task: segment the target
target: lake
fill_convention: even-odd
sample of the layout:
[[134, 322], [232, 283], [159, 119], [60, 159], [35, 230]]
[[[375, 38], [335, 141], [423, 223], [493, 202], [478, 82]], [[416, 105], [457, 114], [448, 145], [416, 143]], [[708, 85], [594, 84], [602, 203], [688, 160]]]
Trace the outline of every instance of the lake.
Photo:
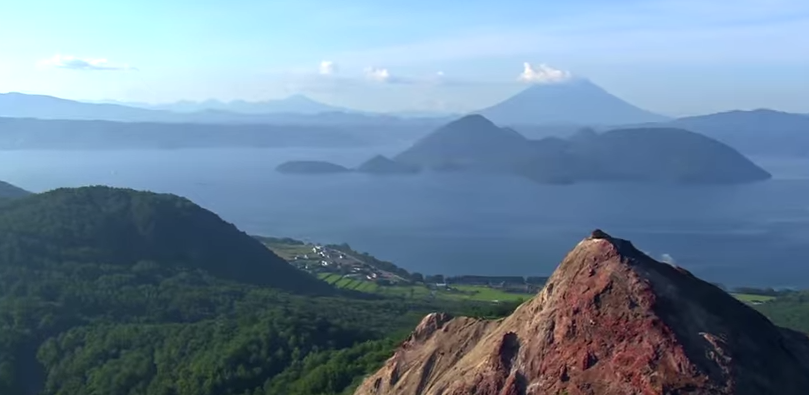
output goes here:
[[540, 185], [517, 177], [442, 175], [376, 177], [356, 174], [323, 176], [293, 176], [274, 173], [274, 166], [291, 159], [320, 159], [353, 166], [375, 154], [392, 154], [404, 149], [403, 145], [360, 149], [222, 149], [118, 151], [0, 151], [0, 179], [36, 192], [58, 187], [100, 184], [182, 194], [252, 234], [291, 237], [327, 243], [345, 243], [411, 270], [429, 274], [549, 275], [566, 252], [597, 226], [616, 236], [631, 239], [638, 248], [657, 258], [668, 257], [702, 278], [730, 285], [809, 287], [809, 160], [754, 159], [776, 176], [772, 181], [740, 186], [693, 187], [587, 184], [567, 186]]

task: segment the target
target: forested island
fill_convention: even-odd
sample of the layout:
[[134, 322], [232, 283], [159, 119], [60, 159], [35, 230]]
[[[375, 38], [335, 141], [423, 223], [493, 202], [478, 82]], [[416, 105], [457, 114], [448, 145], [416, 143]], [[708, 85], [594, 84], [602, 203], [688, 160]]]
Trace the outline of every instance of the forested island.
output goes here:
[[[602, 133], [586, 128], [566, 138], [550, 137], [533, 140], [508, 127], [499, 127], [481, 115], [468, 115], [442, 126], [390, 159], [378, 155], [356, 168], [356, 172], [375, 174], [415, 174], [422, 171], [488, 173], [521, 176], [533, 181], [546, 184], [569, 184], [585, 182], [623, 182], [677, 184], [734, 184], [754, 182], [769, 179], [771, 175], [731, 147], [709, 137], [682, 129], [667, 127], [642, 128], [638, 127], [613, 129]], [[326, 162], [309, 161], [284, 163], [277, 170], [285, 172], [304, 163], [309, 163], [309, 171], [299, 173], [327, 173], [321, 169], [335, 169], [329, 173], [344, 173], [342, 166]]]

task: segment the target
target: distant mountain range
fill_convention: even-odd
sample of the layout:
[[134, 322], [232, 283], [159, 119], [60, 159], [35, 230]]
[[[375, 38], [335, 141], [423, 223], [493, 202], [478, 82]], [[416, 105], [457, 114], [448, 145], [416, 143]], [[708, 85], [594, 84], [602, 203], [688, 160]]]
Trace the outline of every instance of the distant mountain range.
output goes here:
[[340, 113], [372, 116], [387, 116], [405, 118], [430, 118], [451, 117], [457, 115], [452, 113], [432, 111], [402, 111], [381, 113], [358, 110], [326, 104], [312, 99], [304, 95], [298, 94], [281, 99], [261, 101], [252, 101], [237, 100], [226, 102], [217, 100], [195, 101], [179, 101], [171, 103], [154, 104], [133, 102], [106, 101], [101, 103], [113, 104], [146, 109], [159, 110], [183, 113], [190, 113], [211, 111], [258, 115], [275, 114], [287, 114], [314, 115], [326, 113]]
[[402, 129], [391, 126], [391, 133], [379, 133], [377, 127], [356, 126], [351, 128], [313, 125], [229, 124], [115, 122], [107, 121], [26, 119], [19, 118], [0, 118], [0, 150], [38, 149], [69, 150], [160, 149], [193, 148], [219, 148], [304, 147], [343, 148], [387, 144], [401, 140], [413, 140]]
[[[428, 126], [427, 130], [449, 120], [442, 117], [400, 117], [383, 114], [335, 111], [312, 113], [316, 108], [332, 108], [305, 98], [299, 98], [284, 102], [288, 109], [296, 108], [304, 112], [279, 112], [284, 108], [280, 105], [276, 107], [277, 112], [253, 113], [235, 112], [217, 109], [207, 109], [191, 112], [170, 111], [165, 109], [144, 108], [112, 103], [89, 103], [58, 98], [50, 96], [15, 93], [0, 94], [0, 117], [70, 120], [94, 120], [124, 122], [183, 123], [252, 124], [318, 125], [323, 126], [353, 126], [360, 125], [384, 127], [418, 126], [423, 123]], [[265, 104], [242, 102], [245, 107], [256, 109]], [[303, 106], [296, 106], [302, 103], [310, 103]]]
[[[420, 111], [408, 111], [385, 113], [364, 112], [321, 103], [302, 95], [294, 95], [283, 99], [251, 102], [241, 100], [226, 102], [211, 100], [199, 102], [187, 101], [159, 104], [112, 102], [89, 103], [57, 98], [49, 96], [9, 93], [0, 95], [0, 116], [49, 119], [90, 120], [101, 120], [129, 122], [224, 123], [347, 124], [388, 123], [398, 121], [409, 122], [415, 120], [429, 121], [438, 120], [440, 125], [460, 116], [456, 114]], [[612, 95], [588, 80], [581, 79], [563, 83], [543, 85], [534, 85], [498, 104], [476, 112], [501, 125], [536, 125], [559, 124], [592, 125], [614, 125], [666, 121], [668, 118], [638, 108]]]
[[160, 110], [184, 113], [204, 112], [211, 110], [247, 114], [276, 114], [280, 113], [299, 114], [307, 114], [311, 115], [323, 113], [338, 112], [351, 113], [355, 111], [322, 103], [311, 99], [303, 95], [294, 95], [283, 99], [270, 100], [253, 102], [238, 100], [227, 102], [217, 100], [197, 101], [180, 101], [172, 103], [152, 104], [144, 103], [110, 102], [116, 104], [147, 109]]
[[[676, 128], [694, 131], [719, 140], [749, 155], [809, 156], [809, 115], [793, 114], [771, 110], [737, 111], [672, 119], [635, 107], [587, 80], [580, 79], [558, 84], [533, 85], [503, 102], [476, 112], [499, 125], [510, 126], [529, 138], [567, 135], [586, 125], [604, 131], [618, 127], [641, 128]], [[85, 120], [170, 124], [252, 124], [323, 127], [354, 131], [361, 129], [396, 139], [412, 141], [455, 119], [457, 115], [408, 112], [393, 114], [364, 113], [324, 104], [299, 95], [284, 99], [259, 102], [236, 101], [225, 103], [217, 101], [185, 102], [152, 106], [139, 104], [89, 103], [63, 99], [49, 96], [8, 93], [0, 95], [0, 117], [57, 120]], [[45, 124], [35, 123], [41, 129]]]
[[583, 125], [617, 125], [629, 123], [662, 122], [670, 119], [639, 108], [613, 95], [586, 79], [577, 79], [561, 83], [532, 85], [528, 88], [498, 104], [475, 112], [482, 115], [500, 125], [574, 124]]

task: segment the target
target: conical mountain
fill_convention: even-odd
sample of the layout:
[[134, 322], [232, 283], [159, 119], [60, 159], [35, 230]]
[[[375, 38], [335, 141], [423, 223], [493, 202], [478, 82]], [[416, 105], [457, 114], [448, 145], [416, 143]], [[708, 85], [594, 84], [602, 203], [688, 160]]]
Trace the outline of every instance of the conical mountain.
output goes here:
[[451, 166], [463, 168], [494, 169], [510, 167], [522, 157], [530, 157], [533, 153], [529, 143], [527, 139], [512, 129], [499, 127], [481, 115], [468, 115], [447, 124], [441, 127], [418, 141], [411, 147], [395, 157], [394, 161], [424, 168], [440, 168]]
[[666, 121], [666, 117], [639, 108], [617, 97], [587, 79], [575, 79], [564, 82], [545, 84], [535, 84], [498, 104], [476, 112], [501, 125], [571, 124], [594, 125], [615, 125]]
[[772, 394], [800, 395], [809, 393], [809, 339], [806, 335], [776, 327], [762, 315], [718, 288], [695, 277], [684, 269], [655, 261], [636, 249], [630, 242], [612, 237], [597, 230], [569, 253], [537, 297], [519, 307], [511, 316], [499, 321], [489, 321], [435, 314], [426, 317], [410, 337], [377, 373], [366, 379], [356, 391], [356, 395], [431, 394], [517, 395], [522, 394], [619, 395], [633, 394], [748, 395]]

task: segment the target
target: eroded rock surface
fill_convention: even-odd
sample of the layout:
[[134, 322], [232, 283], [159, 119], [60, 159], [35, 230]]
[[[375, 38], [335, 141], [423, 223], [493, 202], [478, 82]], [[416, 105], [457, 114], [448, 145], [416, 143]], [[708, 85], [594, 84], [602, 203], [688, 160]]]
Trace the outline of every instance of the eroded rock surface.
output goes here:
[[618, 239], [598, 230], [577, 245], [566, 257], [540, 293], [502, 321], [487, 321], [436, 313], [426, 317], [410, 337], [380, 371], [367, 378], [356, 391], [356, 395], [559, 395], [646, 395], [669, 394], [809, 395], [809, 338], [805, 335], [776, 327], [763, 316], [716, 287], [695, 277], [686, 270], [653, 260], [635, 248], [629, 241]]

